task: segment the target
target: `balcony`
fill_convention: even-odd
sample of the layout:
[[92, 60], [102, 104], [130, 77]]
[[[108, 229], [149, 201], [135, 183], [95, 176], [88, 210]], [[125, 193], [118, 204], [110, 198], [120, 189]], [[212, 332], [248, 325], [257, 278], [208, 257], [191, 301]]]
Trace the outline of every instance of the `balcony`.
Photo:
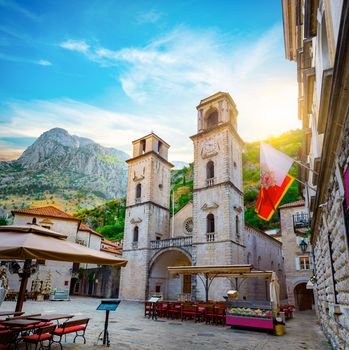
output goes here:
[[209, 233], [208, 234], [207, 232], [206, 237], [207, 242], [214, 242], [215, 240], [215, 233], [213, 232]]
[[178, 247], [191, 246], [192, 244], [192, 236], [189, 236], [185, 237], [178, 237], [169, 239], [159, 240], [155, 240], [150, 242], [151, 244], [151, 249], [161, 249], [173, 247]]
[[215, 181], [215, 178], [210, 178], [206, 180], [207, 184], [207, 186], [213, 186]]
[[310, 227], [310, 222], [309, 215], [305, 213], [298, 213], [294, 215], [293, 216], [293, 221], [294, 233], [295, 231], [296, 235], [300, 235], [302, 236], [306, 234]]

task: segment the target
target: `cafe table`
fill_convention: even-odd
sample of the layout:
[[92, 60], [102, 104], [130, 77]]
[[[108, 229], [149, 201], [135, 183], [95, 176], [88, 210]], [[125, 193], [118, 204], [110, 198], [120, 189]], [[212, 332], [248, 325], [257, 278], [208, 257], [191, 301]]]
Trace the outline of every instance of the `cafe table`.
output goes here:
[[19, 316], [23, 314], [24, 314], [24, 312], [8, 311], [0, 311], [0, 317], [3, 316]]
[[28, 317], [28, 320], [33, 320], [43, 322], [49, 322], [55, 320], [57, 320], [57, 324], [58, 324], [58, 320], [65, 319], [67, 320], [73, 317], [74, 317], [74, 315], [68, 314], [57, 314], [51, 313], [53, 314], [48, 314], [40, 315], [36, 316]]
[[6, 326], [10, 328], [16, 328], [16, 327], [20, 328], [24, 328], [30, 325], [35, 325], [41, 322], [38, 320], [20, 319], [15, 319], [13, 320], [9, 320], [1, 322], [1, 324]]

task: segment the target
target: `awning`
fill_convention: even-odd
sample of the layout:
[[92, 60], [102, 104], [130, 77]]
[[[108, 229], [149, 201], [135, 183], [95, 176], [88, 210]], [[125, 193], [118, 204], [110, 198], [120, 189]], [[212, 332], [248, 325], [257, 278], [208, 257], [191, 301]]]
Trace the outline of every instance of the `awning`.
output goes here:
[[228, 274], [227, 275], [237, 274], [238, 275], [252, 271], [253, 266], [250, 264], [242, 264], [240, 265], [214, 265], [192, 266], [178, 266], [168, 267], [168, 271], [173, 274], [182, 274], [186, 275], [199, 274], [209, 275], [210, 276], [215, 275], [215, 276]]

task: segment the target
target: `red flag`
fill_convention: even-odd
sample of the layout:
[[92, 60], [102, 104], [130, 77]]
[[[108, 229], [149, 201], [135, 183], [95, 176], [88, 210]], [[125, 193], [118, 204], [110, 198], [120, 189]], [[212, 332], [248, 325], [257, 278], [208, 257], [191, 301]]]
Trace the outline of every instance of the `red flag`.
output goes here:
[[293, 163], [293, 159], [275, 149], [269, 145], [261, 143], [260, 153], [261, 173], [261, 185], [259, 194], [257, 200], [255, 210], [260, 218], [269, 221], [274, 213], [283, 197], [294, 180], [294, 178], [287, 173]]

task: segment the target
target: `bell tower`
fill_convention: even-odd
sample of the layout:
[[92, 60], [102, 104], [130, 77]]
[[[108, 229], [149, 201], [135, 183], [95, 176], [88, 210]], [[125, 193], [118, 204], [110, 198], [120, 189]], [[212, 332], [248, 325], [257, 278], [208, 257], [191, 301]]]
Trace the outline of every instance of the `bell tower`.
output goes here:
[[128, 181], [123, 248], [123, 255], [128, 261], [127, 266], [121, 270], [120, 291], [120, 298], [127, 300], [145, 300], [147, 291], [148, 277], [148, 268], [150, 256], [150, 242], [153, 240], [169, 238], [169, 223], [170, 217], [169, 213], [170, 199], [170, 181], [171, 175], [170, 170], [173, 166], [168, 160], [168, 150], [170, 146], [154, 133], [152, 133], [137, 140], [133, 141], [133, 157], [126, 161], [128, 165]]
[[[220, 265], [244, 263], [244, 220], [242, 170], [242, 152], [243, 142], [237, 132], [237, 118], [238, 112], [235, 104], [229, 93], [219, 92], [202, 100], [197, 107], [198, 114], [197, 123], [198, 134], [191, 136], [194, 146], [194, 182], [193, 205], [193, 264], [200, 265]], [[220, 278], [214, 281], [210, 291], [210, 298], [218, 300], [231, 288], [230, 283], [227, 279]], [[199, 282], [196, 286], [199, 298], [205, 296], [202, 287]]]

